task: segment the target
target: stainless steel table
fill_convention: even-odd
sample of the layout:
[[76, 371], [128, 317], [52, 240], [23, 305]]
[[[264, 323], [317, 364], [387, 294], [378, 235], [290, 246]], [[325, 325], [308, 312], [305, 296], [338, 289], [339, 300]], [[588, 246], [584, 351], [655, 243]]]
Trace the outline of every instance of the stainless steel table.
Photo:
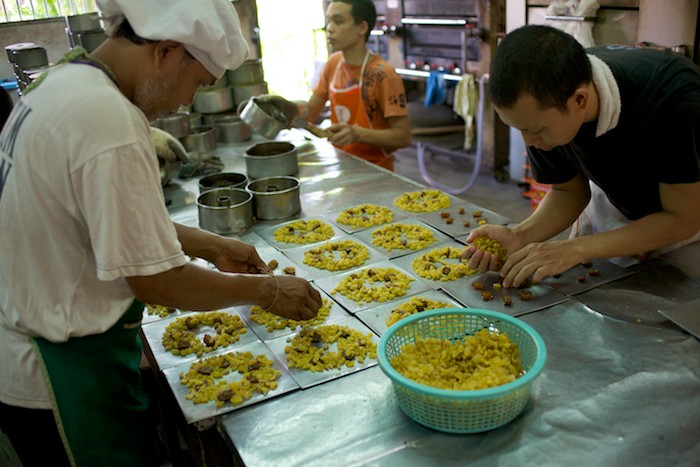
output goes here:
[[[548, 360], [543, 372], [534, 385], [530, 403], [519, 417], [504, 427], [482, 434], [454, 435], [431, 430], [412, 421], [398, 408], [389, 379], [376, 367], [246, 407], [216, 418], [218, 428], [244, 463], [249, 466], [292, 465], [471, 465], [688, 466], [700, 466], [700, 342], [661, 316], [658, 310], [700, 298], [700, 244], [694, 244], [633, 268], [635, 274], [577, 295], [564, 303], [520, 317], [542, 334], [548, 349]], [[312, 150], [300, 154], [300, 171], [303, 215], [313, 215], [353, 205], [353, 201], [370, 193], [397, 193], [415, 189], [421, 185], [338, 152], [324, 142], [314, 141]], [[241, 145], [219, 149], [227, 170], [242, 171]], [[196, 226], [196, 210], [190, 205], [172, 211], [174, 219]]]

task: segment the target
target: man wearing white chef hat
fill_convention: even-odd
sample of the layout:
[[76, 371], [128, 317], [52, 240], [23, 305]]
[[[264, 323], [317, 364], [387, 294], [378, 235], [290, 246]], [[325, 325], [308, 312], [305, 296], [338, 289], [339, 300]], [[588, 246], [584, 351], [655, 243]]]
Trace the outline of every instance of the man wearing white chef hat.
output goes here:
[[[31, 87], [16, 105], [0, 136], [0, 290], [0, 429], [7, 434], [24, 465], [153, 465], [157, 463], [148, 396], [141, 387], [139, 330], [144, 302], [187, 310], [214, 310], [242, 304], [257, 304], [274, 313], [298, 320], [314, 318], [321, 304], [320, 296], [307, 281], [291, 276], [272, 276], [252, 245], [172, 223], [164, 204], [158, 162], [150, 135], [149, 118], [191, 101], [198, 86], [214, 83], [227, 69], [239, 66], [249, 54], [235, 10], [229, 0], [97, 0], [109, 25], [109, 38], [90, 55], [77, 47]], [[193, 265], [185, 255], [200, 257], [214, 264], [218, 270]]]

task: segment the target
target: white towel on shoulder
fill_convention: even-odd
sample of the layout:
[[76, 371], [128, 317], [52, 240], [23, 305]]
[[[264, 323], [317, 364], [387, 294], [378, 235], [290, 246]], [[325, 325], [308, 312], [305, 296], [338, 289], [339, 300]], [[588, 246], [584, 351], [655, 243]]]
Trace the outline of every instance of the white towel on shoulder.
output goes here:
[[588, 57], [592, 67], [593, 75], [593, 82], [597, 91], [599, 103], [599, 108], [598, 121], [596, 131], [596, 138], [615, 128], [618, 122], [621, 111], [621, 99], [618, 85], [611, 70], [606, 63], [597, 57], [589, 54]]

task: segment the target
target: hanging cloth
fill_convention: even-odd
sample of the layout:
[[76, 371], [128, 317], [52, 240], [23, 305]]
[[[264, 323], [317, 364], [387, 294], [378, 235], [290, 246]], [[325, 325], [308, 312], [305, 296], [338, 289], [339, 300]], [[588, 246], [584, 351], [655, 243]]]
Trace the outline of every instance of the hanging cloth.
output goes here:
[[426, 82], [426, 95], [424, 101], [424, 106], [429, 107], [432, 105], [441, 105], [446, 102], [447, 88], [443, 73], [436, 71], [430, 71], [429, 75]]
[[[373, 129], [362, 96], [362, 90], [366, 65], [371, 55], [368, 49], [363, 60], [360, 72], [359, 82], [342, 88], [343, 84], [348, 82], [350, 74], [347, 69], [347, 65], [344, 58], [340, 60], [334, 72], [333, 78], [329, 87], [329, 97], [331, 104], [331, 121], [336, 124], [343, 123]], [[393, 166], [393, 160], [383, 149], [364, 143], [353, 143], [340, 148], [344, 151], [391, 170]]]
[[453, 111], [463, 119], [465, 123], [465, 132], [464, 149], [468, 150], [472, 148], [475, 138], [475, 123], [478, 91], [477, 90], [475, 77], [471, 74], [463, 74], [461, 81], [457, 82], [453, 103]]

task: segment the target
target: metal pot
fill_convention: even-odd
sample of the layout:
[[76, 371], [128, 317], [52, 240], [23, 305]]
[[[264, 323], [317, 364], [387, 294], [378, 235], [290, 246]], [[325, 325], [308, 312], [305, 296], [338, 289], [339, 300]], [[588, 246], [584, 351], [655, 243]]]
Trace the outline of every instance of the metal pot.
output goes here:
[[237, 113], [230, 111], [220, 113], [212, 114], [202, 114], [202, 123], [205, 125], [214, 126], [217, 121], [221, 119], [233, 116], [238, 117]]
[[254, 83], [258, 83], [264, 81], [264, 77], [261, 59], [254, 59], [252, 60], [247, 60], [238, 68], [234, 70], [228, 70], [226, 73], [230, 85], [236, 85]]
[[196, 92], [193, 104], [193, 108], [196, 112], [205, 114], [210, 113], [217, 113], [226, 111], [231, 109], [234, 107], [233, 98], [231, 87], [226, 86], [224, 87], [207, 90], [201, 89]]
[[85, 14], [66, 16], [66, 25], [71, 32], [74, 33], [102, 30], [102, 26], [100, 22], [100, 17], [98, 13], [87, 13]]
[[287, 142], [267, 142], [255, 144], [245, 151], [244, 156], [247, 174], [250, 179], [257, 179], [278, 176], [288, 176], [295, 175], [298, 171], [298, 158], [295, 144]]
[[260, 102], [255, 96], [246, 102], [242, 102], [238, 104], [238, 112], [242, 120], [248, 124], [252, 129], [264, 137], [270, 139], [274, 139], [280, 131], [286, 127], [288, 123], [285, 115], [276, 107], [272, 103]]
[[261, 83], [242, 84], [233, 86], [233, 93], [234, 101], [237, 105], [253, 97], [266, 94], [268, 93], [268, 86], [266, 82], [259, 82]]
[[23, 42], [19, 43], [12, 44], [5, 46], [6, 53], [8, 58], [9, 62], [14, 64], [14, 49], [20, 49], [34, 47], [37, 45], [32, 42]]
[[230, 234], [240, 232], [251, 226], [253, 222], [253, 195], [245, 190], [238, 188], [219, 188], [202, 193], [197, 200], [199, 223], [200, 228], [220, 234]]
[[300, 190], [300, 180], [294, 177], [270, 177], [250, 182], [246, 188], [253, 195], [256, 215], [257, 219], [262, 220], [276, 220], [288, 218], [297, 214], [301, 211]]
[[10, 61], [22, 70], [40, 68], [49, 65], [49, 63], [46, 49], [43, 46], [36, 45], [23, 46], [25, 47], [11, 49], [12, 51], [13, 57]]
[[188, 135], [190, 131], [190, 115], [183, 112], [179, 112], [169, 115], [157, 118], [154, 123], [154, 126], [163, 130], [170, 134], [176, 138], [182, 138]]
[[200, 194], [214, 189], [223, 188], [238, 188], [245, 189], [248, 183], [248, 177], [244, 174], [233, 172], [224, 172], [210, 175], [201, 178], [198, 183]]
[[216, 138], [214, 128], [211, 126], [201, 126], [197, 127], [191, 128], [189, 134], [184, 137], [182, 141], [185, 147], [188, 152], [196, 152], [200, 154], [216, 149]]
[[217, 141], [224, 143], [234, 143], [249, 140], [251, 137], [251, 129], [239, 116], [227, 116], [216, 120], [214, 126]]

